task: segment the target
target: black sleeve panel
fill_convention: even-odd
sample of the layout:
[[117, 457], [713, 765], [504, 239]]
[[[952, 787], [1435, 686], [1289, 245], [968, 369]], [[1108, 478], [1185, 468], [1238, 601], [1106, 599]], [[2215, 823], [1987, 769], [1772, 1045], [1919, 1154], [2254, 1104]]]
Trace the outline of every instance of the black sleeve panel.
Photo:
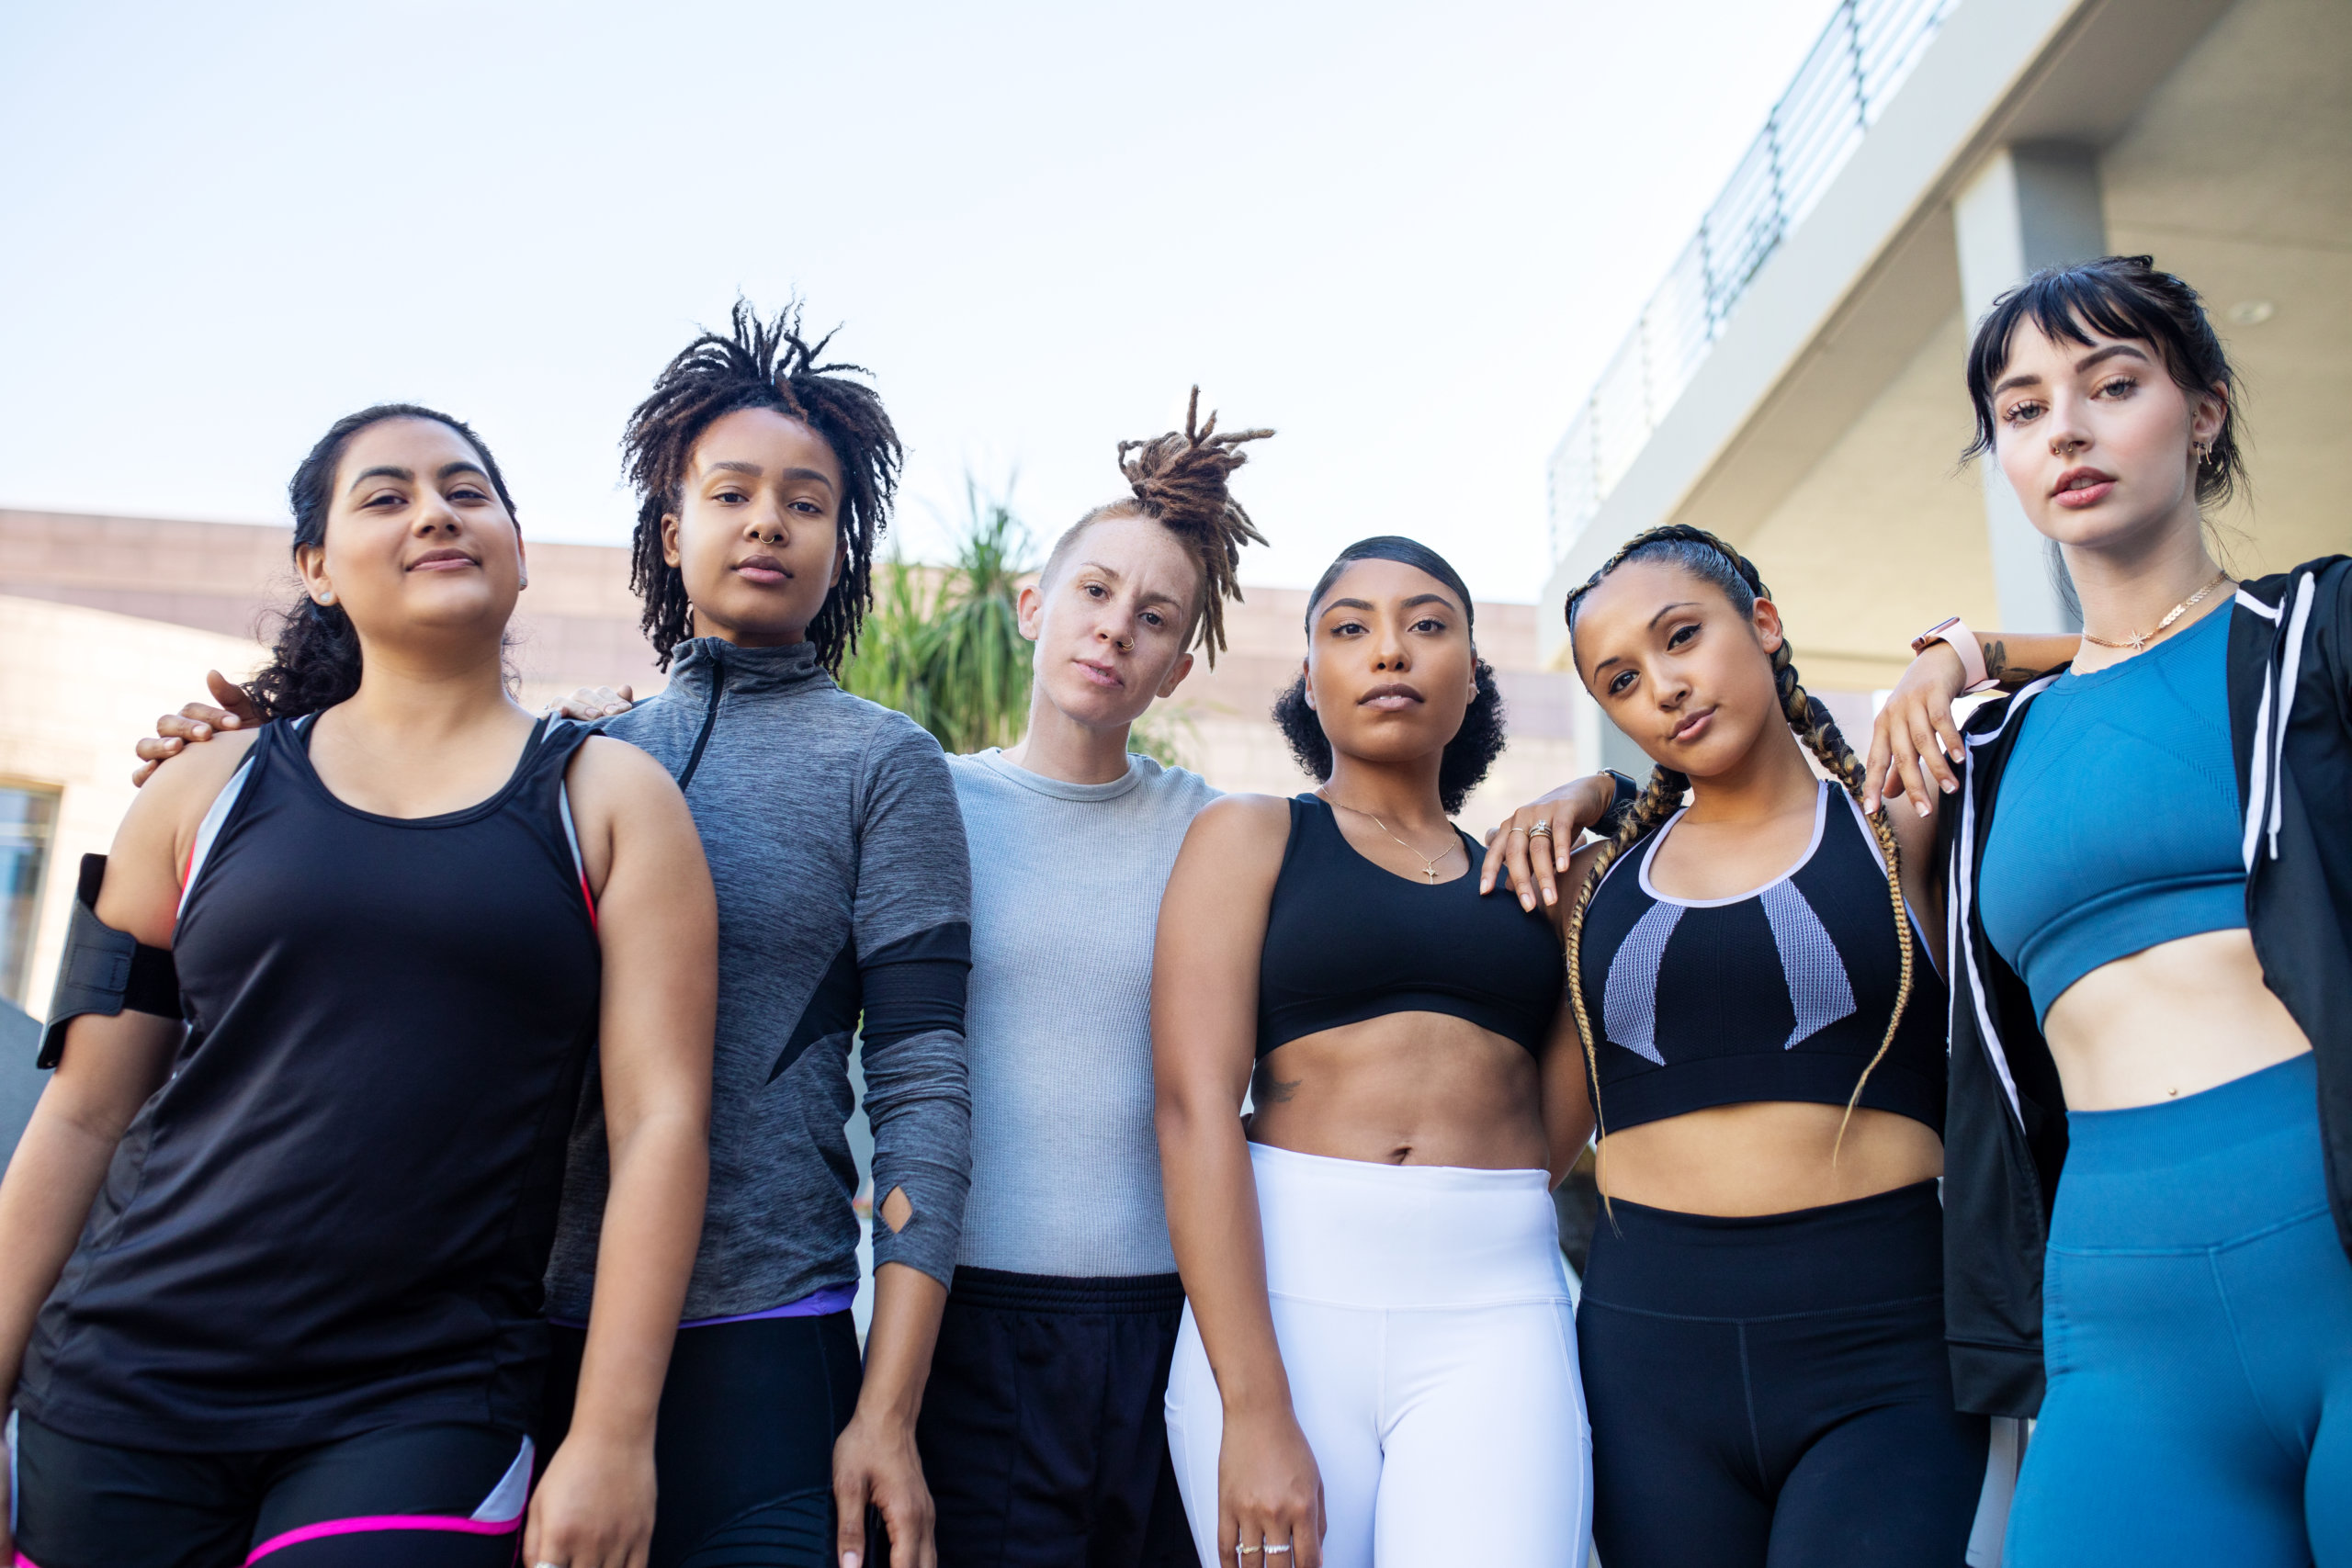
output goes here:
[[956, 921], [933, 926], [892, 942], [858, 961], [863, 992], [862, 1040], [868, 1054], [918, 1034], [937, 1031], [963, 1033], [970, 959], [969, 922]]

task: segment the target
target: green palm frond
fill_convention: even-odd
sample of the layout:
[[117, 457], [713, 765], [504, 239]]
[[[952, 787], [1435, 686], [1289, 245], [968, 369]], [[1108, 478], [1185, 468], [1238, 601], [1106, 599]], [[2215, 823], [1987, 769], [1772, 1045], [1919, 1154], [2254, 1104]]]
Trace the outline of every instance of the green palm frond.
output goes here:
[[1019, 632], [1017, 604], [1021, 579], [1028, 571], [1029, 534], [1004, 499], [983, 495], [976, 482], [967, 479], [967, 515], [957, 535], [956, 561], [944, 569], [910, 564], [894, 557], [879, 569], [876, 603], [841, 682], [847, 690], [910, 715], [951, 751], [971, 751], [1016, 740], [1025, 722], [1032, 675], [1032, 647]]

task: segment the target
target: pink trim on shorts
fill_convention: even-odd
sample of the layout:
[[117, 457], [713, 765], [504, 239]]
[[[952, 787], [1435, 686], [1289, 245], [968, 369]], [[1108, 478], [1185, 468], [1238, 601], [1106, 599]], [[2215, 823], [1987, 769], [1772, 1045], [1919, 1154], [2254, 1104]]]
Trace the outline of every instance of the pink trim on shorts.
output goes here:
[[[481, 1521], [447, 1516], [390, 1515], [356, 1517], [319, 1522], [285, 1532], [255, 1547], [245, 1561], [248, 1566], [278, 1551], [316, 1540], [359, 1533], [397, 1530], [453, 1532], [490, 1536], [519, 1531], [524, 1522], [521, 1517], [501, 1521]], [[32, 1568], [20, 1558], [20, 1568]]]

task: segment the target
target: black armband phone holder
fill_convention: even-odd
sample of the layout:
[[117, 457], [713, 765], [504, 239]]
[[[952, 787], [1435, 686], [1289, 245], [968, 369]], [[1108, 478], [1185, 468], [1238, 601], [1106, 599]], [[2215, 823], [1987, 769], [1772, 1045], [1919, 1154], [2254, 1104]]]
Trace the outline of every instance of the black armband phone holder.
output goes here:
[[68, 1024], [74, 1018], [88, 1014], [115, 1016], [126, 1010], [179, 1021], [184, 1015], [172, 952], [141, 944], [131, 935], [105, 925], [94, 908], [104, 881], [107, 856], [88, 853], [82, 857], [77, 889], [37, 1065], [43, 1069], [57, 1066]]

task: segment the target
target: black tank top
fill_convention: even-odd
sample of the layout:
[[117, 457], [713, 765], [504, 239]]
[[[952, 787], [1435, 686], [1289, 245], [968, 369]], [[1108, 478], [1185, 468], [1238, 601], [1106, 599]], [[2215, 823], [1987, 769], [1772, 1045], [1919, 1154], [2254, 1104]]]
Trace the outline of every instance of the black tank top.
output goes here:
[[[1681, 813], [1616, 857], [1587, 908], [1580, 953], [1586, 1014], [1596, 1032], [1600, 1105], [1611, 1132], [1715, 1105], [1793, 1100], [1844, 1106], [1883, 1037], [1898, 988], [1900, 956], [1885, 870], [1874, 835], [1849, 795], [1820, 784], [1813, 843], [1796, 868], [1754, 892], [1724, 900], [1683, 900], [1659, 894], [1649, 880], [1650, 864]], [[1947, 994], [1914, 924], [1914, 987], [1894, 1043], [1863, 1088], [1860, 1104], [1908, 1116], [1941, 1132], [1945, 1102]]]
[[1546, 918], [1525, 911], [1507, 889], [1481, 897], [1476, 871], [1481, 848], [1462, 833], [1473, 873], [1433, 886], [1385, 870], [1349, 844], [1329, 803], [1309, 793], [1290, 801], [1291, 831], [1271, 902], [1259, 984], [1257, 1056], [1301, 1036], [1395, 1012], [1426, 1011], [1456, 1016], [1538, 1053], [1562, 1000], [1565, 969], [1561, 945]]
[[541, 721], [505, 786], [474, 807], [438, 817], [402, 820], [357, 810], [329, 794], [307, 758], [308, 726], [267, 725], [199, 832], [173, 946], [190, 1031], [167, 1082], [144, 1106], [119, 1147], [80, 1242], [37, 1320], [18, 1399], [40, 1422], [88, 1441], [179, 1450], [254, 1450], [323, 1441], [401, 1420], [486, 1421], [523, 1430], [535, 1415], [546, 1348], [540, 1291], [582, 1072], [597, 1033], [600, 954], [563, 796], [564, 769], [589, 730]]

